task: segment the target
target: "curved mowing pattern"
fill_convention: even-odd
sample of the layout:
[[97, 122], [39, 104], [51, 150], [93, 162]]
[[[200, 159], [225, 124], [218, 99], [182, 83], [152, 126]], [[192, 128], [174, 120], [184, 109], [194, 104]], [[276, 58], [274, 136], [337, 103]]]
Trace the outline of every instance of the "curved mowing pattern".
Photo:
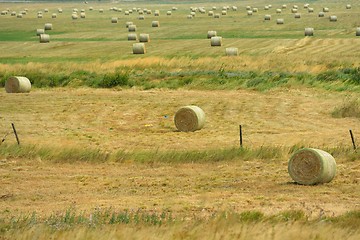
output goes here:
[[7, 93], [25, 93], [30, 92], [31, 88], [31, 84], [28, 78], [20, 76], [14, 76], [9, 78], [8, 78], [5, 84], [5, 89]]
[[175, 125], [178, 130], [184, 132], [191, 132], [202, 129], [205, 123], [205, 114], [203, 110], [200, 107], [196, 106], [184, 106], [179, 109], [176, 113], [174, 119]]
[[312, 185], [322, 183], [327, 183], [331, 181], [334, 177], [336, 172], [336, 163], [334, 158], [328, 153], [322, 150], [310, 148], [305, 148], [300, 150], [293, 154], [288, 163], [288, 170], [289, 174], [294, 181], [300, 184], [308, 185]]

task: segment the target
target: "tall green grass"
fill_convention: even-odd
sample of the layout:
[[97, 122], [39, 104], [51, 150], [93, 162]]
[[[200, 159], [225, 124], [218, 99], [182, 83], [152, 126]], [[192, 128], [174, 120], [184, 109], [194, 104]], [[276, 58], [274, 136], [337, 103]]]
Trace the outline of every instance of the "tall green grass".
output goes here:
[[[198, 163], [215, 162], [239, 160], [246, 161], [257, 159], [264, 160], [286, 160], [290, 155], [303, 146], [297, 145], [289, 148], [281, 147], [270, 147], [264, 146], [252, 149], [248, 148], [238, 148], [216, 149], [196, 151], [195, 150], [179, 151], [172, 150], [164, 151], [138, 151], [128, 152], [121, 150], [115, 152], [109, 153], [104, 152], [97, 149], [68, 148], [43, 147], [32, 145], [1, 144], [0, 147], [0, 157], [7, 158], [39, 159], [55, 162], [88, 162], [92, 163], [115, 162], [121, 163], [130, 161], [138, 163]], [[345, 159], [345, 161], [354, 161], [360, 158], [360, 152], [353, 151], [350, 147], [322, 148], [337, 158]]]
[[[182, 89], [215, 90], [250, 89], [261, 91], [265, 91], [276, 88], [288, 88], [300, 86], [311, 87], [317, 87], [329, 90], [342, 91], [360, 91], [360, 72], [359, 68], [334, 70], [324, 72], [317, 74], [280, 72], [265, 71], [267, 72], [244, 71], [240, 72], [228, 71], [222, 66], [218, 71], [194, 71], [172, 72], [144, 70], [137, 70], [119, 69], [113, 72], [103, 73], [81, 70], [74, 71], [69, 74], [60, 71], [47, 73], [42, 71], [32, 70], [25, 71], [21, 74], [29, 78], [33, 86], [38, 88], [49, 87], [78, 87], [85, 86], [97, 88], [107, 88], [120, 87], [127, 88], [136, 87], [144, 90], [157, 88], [166, 89]], [[0, 87], [4, 86], [6, 81], [10, 76], [17, 75], [15, 72], [0, 72]]]

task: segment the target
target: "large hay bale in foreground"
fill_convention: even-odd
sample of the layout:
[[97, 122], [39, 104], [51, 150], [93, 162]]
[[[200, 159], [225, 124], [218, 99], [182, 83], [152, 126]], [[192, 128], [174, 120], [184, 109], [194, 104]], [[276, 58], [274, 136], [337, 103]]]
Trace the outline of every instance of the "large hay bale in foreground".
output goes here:
[[360, 27], [357, 27], [356, 30], [356, 36], [360, 36]]
[[143, 43], [134, 43], [133, 46], [133, 54], [145, 54], [146, 52], [145, 44]]
[[8, 78], [6, 82], [5, 83], [5, 89], [7, 93], [25, 93], [30, 92], [31, 88], [31, 83], [28, 78], [20, 76], [15, 76]]
[[291, 157], [288, 163], [288, 172], [292, 179], [296, 182], [300, 184], [307, 185], [311, 185], [330, 182], [334, 178], [336, 171], [336, 164], [335, 160], [332, 155], [322, 150], [310, 148], [303, 148], [294, 153]]
[[176, 113], [174, 119], [175, 125], [178, 130], [184, 132], [191, 132], [202, 129], [205, 124], [205, 114], [203, 110], [200, 107], [196, 106], [184, 106], [179, 109]]

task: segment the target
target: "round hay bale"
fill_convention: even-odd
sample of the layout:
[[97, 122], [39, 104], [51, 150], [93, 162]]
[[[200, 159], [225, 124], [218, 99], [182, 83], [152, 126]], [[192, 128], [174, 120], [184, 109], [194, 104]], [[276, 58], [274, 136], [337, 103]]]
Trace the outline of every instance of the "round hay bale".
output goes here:
[[264, 18], [265, 21], [267, 21], [271, 20], [271, 15], [265, 15]]
[[276, 24], [284, 24], [284, 19], [277, 19], [276, 22]]
[[179, 8], [176, 7], [172, 7], [172, 10], [175, 11]]
[[145, 54], [146, 52], [145, 44], [143, 43], [134, 43], [133, 46], [133, 54]]
[[212, 39], [210, 38], [217, 36], [217, 31], [211, 31], [213, 30], [209, 31], [208, 30], [207, 37], [208, 39]]
[[105, 11], [103, 9], [99, 9], [99, 13], [103, 13]]
[[141, 15], [137, 18], [140, 20], [145, 20], [145, 16], [143, 15]]
[[246, 10], [251, 10], [252, 9], [251, 6], [246, 6]]
[[247, 16], [252, 16], [253, 15], [253, 11], [252, 10], [248, 10], [247, 12]]
[[58, 13], [63, 13], [63, 10], [60, 8], [58, 8]]
[[75, 8], [74, 7], [73, 12], [78, 12], [78, 10], [79, 9]]
[[85, 12], [85, 9], [81, 9], [80, 12]]
[[57, 18], [57, 14], [55, 13], [53, 13], [52, 16], [52, 18]]
[[282, 9], [286, 9], [287, 7], [286, 3], [285, 5], [284, 3], [282, 6]]
[[292, 179], [296, 182], [300, 184], [307, 185], [312, 185], [316, 184], [327, 183], [331, 181], [335, 177], [336, 171], [336, 162], [332, 155], [322, 150], [310, 148], [303, 148], [294, 153], [291, 157], [288, 163], [288, 172]]
[[214, 14], [214, 18], [220, 18], [220, 14], [219, 13], [215, 13], [217, 14]]
[[45, 23], [44, 28], [46, 30], [52, 30], [52, 26], [53, 27], [51, 23]]
[[314, 11], [314, 9], [309, 7], [308, 9], [308, 13], [313, 13]]
[[213, 17], [214, 16], [214, 12], [213, 11], [209, 11], [208, 13], [208, 17], [209, 16]]
[[18, 15], [17, 13], [17, 18], [22, 18], [23, 16], [23, 14], [19, 13]]
[[337, 20], [337, 16], [333, 15], [329, 17], [330, 22], [336, 22]]
[[360, 27], [357, 27], [356, 30], [356, 36], [360, 36]]
[[171, 17], [172, 13], [171, 11], [167, 11], [166, 15], [167, 14], [169, 17], [170, 15]]
[[50, 11], [48, 9], [44, 9], [44, 12], [47, 13]]
[[118, 18], [116, 17], [112, 17], [111, 19], [111, 23], [118, 23]]
[[45, 30], [43, 29], [37, 29], [36, 31], [36, 35], [39, 36], [40, 36], [40, 35], [45, 33]]
[[139, 35], [139, 42], [150, 42], [150, 38], [149, 34], [147, 34], [143, 33]]
[[236, 6], [232, 6], [232, 10], [235, 11], [239, 10], [238, 9]]
[[306, 36], [313, 36], [314, 34], [314, 28], [307, 27], [306, 29], [305, 27], [304, 34]]
[[191, 12], [190, 15], [192, 15], [194, 18], [196, 16], [196, 12]]
[[89, 11], [93, 11], [94, 8], [91, 6], [89, 7]]
[[136, 41], [137, 39], [137, 34], [135, 33], [129, 33], [128, 36], [128, 41]]
[[191, 15], [187, 15], [187, 19], [193, 19], [193, 16]]
[[78, 15], [75, 13], [72, 14], [72, 19], [74, 20], [78, 19]]
[[221, 15], [227, 15], [227, 11], [225, 10], [224, 9], [221, 13]]
[[255, 13], [258, 12], [258, 8], [253, 8], [252, 11], [253, 12]]
[[297, 13], [298, 11], [298, 9], [293, 8], [291, 11], [291, 13]]
[[133, 24], [128, 26], [128, 31], [131, 32], [136, 32], [136, 27], [137, 29], [136, 25]]
[[179, 109], [176, 113], [174, 119], [175, 125], [178, 130], [182, 132], [191, 132], [202, 129], [205, 123], [205, 114], [203, 110], [200, 107], [196, 106], [184, 106]]
[[276, 9], [276, 13], [278, 14], [282, 13], [282, 9]]
[[264, 10], [269, 10], [269, 6], [264, 6]]
[[225, 50], [226, 56], [238, 56], [238, 48], [232, 47], [227, 48]]
[[325, 13], [323, 12], [319, 12], [318, 15], [318, 17], [324, 17], [325, 15]]
[[125, 11], [124, 14], [125, 15], [129, 15], [130, 14], [129, 11]]
[[152, 21], [152, 27], [159, 27], [160, 26], [159, 21]]
[[38, 18], [43, 18], [43, 15], [42, 14], [38, 14], [37, 17]]
[[212, 10], [217, 10], [217, 8], [218, 7], [214, 6], [213, 5]]
[[11, 11], [11, 16], [16, 16], [16, 12], [14, 10], [12, 13]]
[[221, 46], [222, 44], [222, 37], [218, 36], [213, 36], [215, 37], [211, 37], [211, 46]]
[[85, 12], [81, 12], [80, 15], [81, 18], [86, 18], [86, 16]]
[[298, 5], [293, 5], [293, 9], [298, 9], [299, 8]]
[[298, 19], [301, 18], [301, 14], [299, 13], [295, 13], [294, 16], [294, 18]]
[[306, 3], [304, 5], [305, 10], [306, 8], [307, 10], [310, 4]]
[[155, 10], [154, 12], [154, 16], [160, 16], [160, 11], [159, 10]]
[[50, 35], [46, 34], [41, 34], [40, 33], [39, 38], [40, 43], [49, 43], [50, 41]]
[[328, 7], [324, 7], [323, 10], [323, 12], [329, 12], [329, 8]]
[[6, 15], [7, 13], [7, 11], [1, 11], [1, 15]]
[[143, 12], [145, 11], [141, 10], [137, 12], [140, 14], [138, 15], [143, 15], [145, 13]]
[[349, 4], [347, 4], [346, 7], [346, 9], [351, 9], [351, 5]]
[[9, 78], [8, 78], [5, 83], [5, 89], [7, 93], [25, 93], [30, 92], [31, 88], [31, 83], [28, 78], [21, 76], [13, 76]]

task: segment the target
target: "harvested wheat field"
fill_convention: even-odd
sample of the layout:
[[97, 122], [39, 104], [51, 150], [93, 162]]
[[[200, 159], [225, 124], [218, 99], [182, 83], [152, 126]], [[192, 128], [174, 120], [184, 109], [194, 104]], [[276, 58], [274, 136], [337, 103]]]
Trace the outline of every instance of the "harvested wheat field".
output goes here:
[[[82, 2], [0, 3], [0, 239], [313, 239], [360, 239], [360, 155], [357, 147], [360, 134], [360, 39], [358, 35], [360, 9], [357, 1], [253, 1], [157, 1]], [[146, 41], [142, 54], [133, 54], [133, 45], [139, 40], [128, 41], [130, 21], [136, 28], [136, 34], [148, 33], [152, 41]], [[212, 47], [207, 34], [211, 30], [221, 37], [221, 46]], [[292, 176], [288, 173], [289, 159], [304, 148], [320, 149], [303, 152], [294, 160]], [[196, 111], [187, 111], [174, 123], [175, 114], [185, 106], [197, 106]], [[45, 44], [39, 42], [38, 30], [48, 35], [51, 41]], [[236, 54], [226, 56], [226, 49], [237, 49]], [[311, 172], [321, 172], [324, 176], [320, 180]], [[311, 36], [305, 36], [304, 29], [313, 29]], [[306, 172], [311, 160], [315, 170]], [[25, 84], [11, 79], [28, 79]], [[276, 24], [276, 19], [283, 19], [285, 24]], [[338, 21], [330, 21], [329, 16], [336, 16]], [[51, 24], [52, 29], [42, 29], [46, 24]], [[270, 20], [264, 20], [264, 15], [271, 15]]]

